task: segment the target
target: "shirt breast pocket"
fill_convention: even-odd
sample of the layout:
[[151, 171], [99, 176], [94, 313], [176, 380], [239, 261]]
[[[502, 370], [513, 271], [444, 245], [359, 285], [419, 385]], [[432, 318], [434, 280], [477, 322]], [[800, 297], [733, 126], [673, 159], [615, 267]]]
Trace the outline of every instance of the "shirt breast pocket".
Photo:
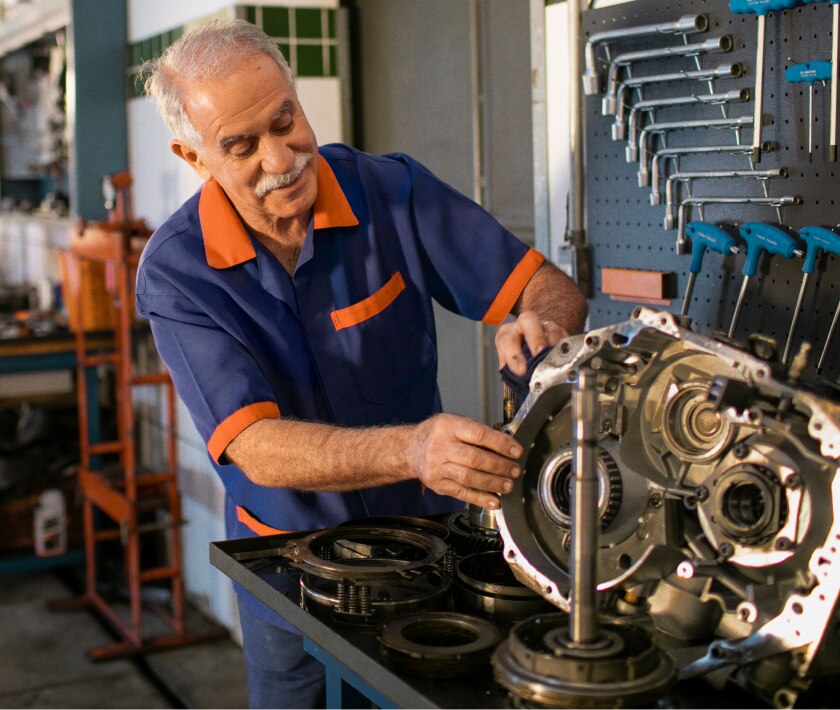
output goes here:
[[383, 403], [397, 396], [430, 373], [436, 362], [436, 351], [431, 337], [427, 330], [422, 305], [415, 294], [408, 289], [401, 274], [397, 271], [383, 286], [365, 299], [331, 313], [332, 321], [362, 396], [373, 403]]

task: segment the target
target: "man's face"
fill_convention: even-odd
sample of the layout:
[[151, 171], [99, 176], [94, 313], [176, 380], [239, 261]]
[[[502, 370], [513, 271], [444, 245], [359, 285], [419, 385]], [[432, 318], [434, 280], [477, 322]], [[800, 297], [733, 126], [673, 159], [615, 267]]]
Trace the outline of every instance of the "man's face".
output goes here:
[[235, 64], [229, 76], [200, 81], [186, 91], [186, 112], [204, 139], [201, 146], [193, 150], [176, 140], [172, 144], [173, 151], [192, 165], [203, 179], [214, 178], [221, 186], [243, 219], [253, 228], [264, 232], [272, 226], [282, 228], [284, 221], [300, 217], [307, 219], [317, 194], [317, 143], [313, 132], [297, 99], [283, 73], [269, 56], [258, 55]]

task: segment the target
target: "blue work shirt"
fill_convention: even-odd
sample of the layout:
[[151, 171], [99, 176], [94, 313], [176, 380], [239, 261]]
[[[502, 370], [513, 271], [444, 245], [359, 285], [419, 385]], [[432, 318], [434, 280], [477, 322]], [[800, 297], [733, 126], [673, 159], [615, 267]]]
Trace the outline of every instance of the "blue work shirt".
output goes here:
[[441, 410], [432, 299], [458, 314], [495, 325], [501, 323], [544, 258], [503, 228], [492, 216], [405, 155], [375, 156], [335, 143], [319, 148], [316, 200], [310, 225], [293, 275], [248, 231], [217, 182], [209, 181], [154, 233], [141, 257], [136, 288], [138, 312], [150, 320], [156, 345], [233, 501], [227, 529], [231, 537], [332, 526], [350, 518], [386, 514], [421, 515], [458, 508], [464, 504], [426, 490], [416, 480], [342, 493], [317, 493], [257, 486], [223, 456], [226, 446], [246, 427], [262, 418], [283, 417], [357, 427], [420, 422]]

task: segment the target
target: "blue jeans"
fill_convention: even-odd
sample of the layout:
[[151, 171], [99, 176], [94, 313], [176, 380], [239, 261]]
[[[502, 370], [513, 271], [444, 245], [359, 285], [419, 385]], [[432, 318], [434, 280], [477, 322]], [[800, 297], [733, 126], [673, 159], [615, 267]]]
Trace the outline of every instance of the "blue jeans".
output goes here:
[[326, 703], [325, 690], [325, 671], [322, 664], [303, 650], [303, 636], [269, 624], [258, 616], [238, 597], [238, 603], [242, 633], [250, 708], [324, 708]]

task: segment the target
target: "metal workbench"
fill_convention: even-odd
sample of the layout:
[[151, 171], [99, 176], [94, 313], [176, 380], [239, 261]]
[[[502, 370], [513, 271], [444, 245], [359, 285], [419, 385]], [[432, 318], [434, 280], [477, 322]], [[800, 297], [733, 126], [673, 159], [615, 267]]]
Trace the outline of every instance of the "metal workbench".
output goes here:
[[212, 564], [304, 634], [306, 650], [321, 661], [327, 669], [327, 707], [363, 707], [355, 704], [359, 692], [380, 708], [498, 708], [510, 707], [506, 692], [493, 681], [491, 669], [451, 679], [433, 679], [416, 676], [387, 667], [380, 659], [378, 638], [375, 630], [361, 631], [356, 627], [327, 624], [301, 608], [297, 584], [287, 593], [280, 591], [279, 583], [283, 574], [276, 571], [280, 561], [277, 552], [287, 540], [307, 534], [301, 533], [250, 538], [210, 543], [210, 559]]

